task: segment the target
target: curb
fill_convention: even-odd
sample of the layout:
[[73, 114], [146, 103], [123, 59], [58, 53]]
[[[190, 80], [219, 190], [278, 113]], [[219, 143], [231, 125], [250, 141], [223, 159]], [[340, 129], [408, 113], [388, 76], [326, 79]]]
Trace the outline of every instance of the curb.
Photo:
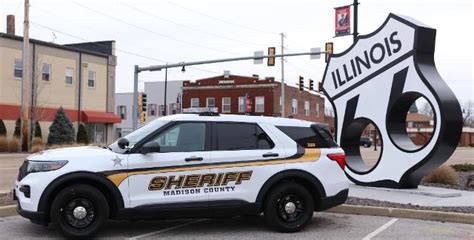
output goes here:
[[367, 206], [351, 205], [344, 204], [327, 210], [327, 212], [336, 213], [340, 213], [362, 215], [382, 216], [391, 217], [425, 220], [447, 222], [459, 223], [468, 224], [474, 224], [474, 214], [459, 213], [447, 212], [433, 211], [427, 210], [419, 210], [396, 208], [388, 208]]
[[0, 209], [0, 217], [6, 217], [13, 216], [17, 215], [17, 210], [16, 212], [17, 205], [10, 205], [6, 206], [1, 206]]

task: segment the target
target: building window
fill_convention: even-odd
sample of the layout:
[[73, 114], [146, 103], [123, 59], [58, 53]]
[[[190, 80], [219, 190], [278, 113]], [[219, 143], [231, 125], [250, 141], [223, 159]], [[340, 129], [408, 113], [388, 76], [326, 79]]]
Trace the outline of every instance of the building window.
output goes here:
[[16, 59], [15, 58], [14, 73], [14, 77], [18, 79], [21, 79], [23, 74], [23, 69], [22, 60]]
[[206, 107], [211, 108], [215, 107], [215, 98], [211, 98], [213, 97], [209, 98], [206, 98]]
[[292, 99], [292, 114], [295, 115], [297, 114], [298, 107], [298, 103], [297, 99]]
[[191, 98], [191, 105], [190, 103], [191, 108], [198, 108], [199, 106], [199, 98]]
[[123, 106], [118, 106], [117, 111], [117, 112], [123, 121], [124, 120], [126, 119], [126, 106], [125, 106], [121, 105]]
[[222, 100], [222, 112], [225, 113], [230, 113], [231, 111], [231, 98], [229, 97], [223, 97]]
[[164, 105], [160, 105], [159, 108], [159, 113], [158, 111], [159, 116], [165, 116]]
[[96, 77], [96, 72], [92, 71], [89, 71], [88, 74], [88, 87], [94, 88], [95, 87]]
[[151, 116], [156, 116], [157, 106], [156, 104], [148, 104], [148, 115]]
[[74, 69], [72, 68], [66, 68], [65, 73], [65, 80], [66, 84], [71, 85], [73, 84], [73, 79]]
[[319, 117], [320, 117], [320, 108], [319, 103], [316, 103], [316, 116]]
[[243, 97], [239, 97], [238, 100], [238, 112], [241, 113], [245, 112], [245, 99], [247, 98]]
[[305, 116], [309, 116], [310, 114], [310, 103], [307, 101], [305, 101], [304, 106], [304, 114]]
[[265, 110], [264, 106], [265, 104], [265, 100], [264, 102], [265, 98], [262, 96], [258, 96], [256, 97], [255, 98], [255, 112], [263, 113]]
[[172, 114], [177, 114], [178, 107], [177, 103], [171, 103], [169, 107], [170, 109], [171, 114], [174, 115]]
[[51, 69], [51, 65], [46, 63], [42, 65], [42, 80], [45, 81], [50, 81]]

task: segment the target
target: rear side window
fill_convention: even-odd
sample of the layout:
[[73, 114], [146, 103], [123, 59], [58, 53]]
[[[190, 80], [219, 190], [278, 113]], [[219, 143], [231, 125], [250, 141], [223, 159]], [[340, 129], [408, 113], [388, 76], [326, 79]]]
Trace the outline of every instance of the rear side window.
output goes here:
[[255, 124], [241, 123], [216, 123], [217, 131], [217, 150], [245, 150], [266, 149], [270, 149], [274, 147], [274, 144], [269, 137], [259, 126]]
[[332, 139], [330, 135], [323, 129], [316, 127], [317, 126], [311, 127], [297, 127], [281, 126], [276, 127], [296, 142], [300, 146], [306, 148], [320, 148], [337, 147], [337, 145]]

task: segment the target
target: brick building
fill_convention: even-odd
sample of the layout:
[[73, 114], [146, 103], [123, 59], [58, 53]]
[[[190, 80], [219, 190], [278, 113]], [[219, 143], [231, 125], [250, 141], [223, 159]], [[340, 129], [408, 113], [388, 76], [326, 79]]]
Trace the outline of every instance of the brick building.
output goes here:
[[[228, 72], [223, 75], [194, 81], [183, 81], [183, 94], [182, 99], [183, 109], [194, 107], [216, 107], [220, 113], [235, 114], [245, 114], [271, 116], [281, 116], [281, 102], [280, 98], [281, 88], [281, 83], [274, 80], [274, 78], [266, 78], [262, 79], [257, 76], [248, 77], [246, 76], [230, 75]], [[300, 92], [298, 88], [285, 85], [285, 116], [316, 122], [324, 122], [324, 98], [316, 94], [311, 93], [307, 91]], [[246, 96], [248, 96], [248, 107], [246, 103]]]

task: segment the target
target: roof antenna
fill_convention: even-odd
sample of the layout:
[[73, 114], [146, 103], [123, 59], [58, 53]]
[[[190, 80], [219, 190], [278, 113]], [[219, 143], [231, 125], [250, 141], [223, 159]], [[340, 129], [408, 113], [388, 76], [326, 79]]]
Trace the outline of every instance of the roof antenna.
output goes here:
[[53, 37], [52, 43], [55, 43], [55, 41], [57, 38], [57, 37], [54, 31], [52, 31], [52, 39]]

